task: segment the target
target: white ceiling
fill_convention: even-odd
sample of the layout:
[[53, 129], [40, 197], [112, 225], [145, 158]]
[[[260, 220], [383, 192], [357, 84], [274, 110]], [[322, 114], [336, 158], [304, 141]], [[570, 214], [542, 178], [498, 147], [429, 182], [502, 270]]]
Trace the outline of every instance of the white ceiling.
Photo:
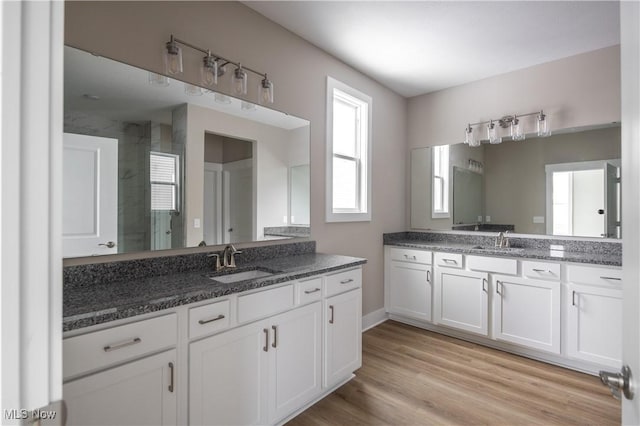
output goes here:
[[615, 1], [477, 1], [470, 2], [446, 1], [246, 1], [246, 5], [405, 97], [411, 97], [613, 45], [619, 44], [619, 3]]

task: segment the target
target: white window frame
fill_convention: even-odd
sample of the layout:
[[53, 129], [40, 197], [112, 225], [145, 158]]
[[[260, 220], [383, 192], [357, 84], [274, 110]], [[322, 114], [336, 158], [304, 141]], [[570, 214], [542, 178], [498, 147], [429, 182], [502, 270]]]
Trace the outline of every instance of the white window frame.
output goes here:
[[[371, 192], [372, 126], [372, 98], [365, 94], [327, 75], [326, 120], [326, 215], [326, 222], [346, 222], [371, 221]], [[339, 96], [352, 102], [359, 104], [363, 110], [362, 116], [366, 117], [366, 123], [362, 123], [359, 130], [360, 136], [360, 142], [356, 156], [349, 159], [355, 159], [358, 164], [358, 177], [359, 181], [357, 199], [358, 208], [354, 209], [334, 209], [333, 204], [333, 161], [334, 157], [333, 142], [333, 105], [335, 96]], [[345, 158], [343, 154], [336, 155]]]
[[179, 198], [180, 190], [180, 155], [156, 151], [151, 151], [149, 157], [150, 162], [153, 155], [172, 158], [174, 160], [175, 170], [175, 182], [156, 181], [149, 179], [150, 185], [156, 184], [157, 185], [164, 185], [172, 187], [174, 199], [175, 201], [174, 205], [175, 209], [169, 210], [157, 210], [151, 209], [151, 211], [165, 211], [176, 212], [180, 211], [180, 196]]
[[[449, 195], [450, 191], [450, 168], [449, 145], [433, 146], [432, 149], [432, 204], [432, 219], [446, 218], [450, 217]], [[444, 163], [446, 163], [442, 169], [443, 174], [436, 175], [436, 160], [440, 157], [439, 150], [444, 150]], [[436, 193], [435, 189], [437, 185], [441, 185], [441, 197], [440, 204], [442, 205], [442, 209], [436, 209]]]

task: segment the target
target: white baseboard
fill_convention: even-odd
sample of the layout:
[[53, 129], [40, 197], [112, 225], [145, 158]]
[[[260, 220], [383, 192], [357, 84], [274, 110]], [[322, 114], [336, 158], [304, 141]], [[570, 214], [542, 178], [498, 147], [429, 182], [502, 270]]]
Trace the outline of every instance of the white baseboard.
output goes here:
[[384, 322], [389, 318], [384, 308], [380, 309], [372, 312], [362, 317], [362, 331], [364, 332], [371, 328], [372, 328]]

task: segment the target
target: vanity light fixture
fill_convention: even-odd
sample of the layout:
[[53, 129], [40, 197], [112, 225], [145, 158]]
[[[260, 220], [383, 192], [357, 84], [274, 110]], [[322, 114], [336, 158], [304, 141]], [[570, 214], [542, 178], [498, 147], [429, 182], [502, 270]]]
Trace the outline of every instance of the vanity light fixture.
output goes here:
[[165, 87], [169, 86], [170, 82], [169, 78], [167, 76], [160, 74], [152, 73], [154, 72], [149, 72], [149, 84], [153, 86], [161, 87]]
[[510, 135], [512, 140], [520, 141], [525, 140], [526, 136], [521, 118], [536, 115], [536, 128], [538, 137], [546, 137], [551, 135], [547, 116], [541, 111], [515, 115], [506, 115], [499, 119], [490, 119], [486, 121], [468, 124], [465, 130], [465, 138], [464, 143], [472, 147], [477, 147], [481, 145], [482, 141], [476, 138], [474, 134], [474, 126], [487, 124], [487, 139], [490, 144], [498, 144], [502, 142], [502, 137], [499, 135], [496, 123], [503, 129], [510, 128]]
[[259, 72], [234, 61], [225, 58], [212, 52], [208, 49], [201, 48], [179, 39], [171, 35], [170, 41], [166, 43], [164, 53], [165, 72], [169, 75], [175, 75], [183, 73], [183, 68], [182, 47], [187, 47], [205, 54], [200, 65], [200, 83], [205, 87], [211, 87], [217, 85], [219, 77], [225, 74], [225, 66], [230, 64], [236, 67], [232, 76], [232, 85], [233, 91], [236, 95], [247, 96], [248, 78], [248, 73], [254, 74], [260, 78], [258, 86], [258, 103], [263, 104], [269, 104], [274, 102], [274, 87], [272, 82], [268, 78], [266, 73]]
[[214, 101], [218, 103], [227, 105], [232, 103], [231, 99], [229, 96], [219, 93], [215, 92], [217, 93], [214, 93]]
[[184, 88], [185, 94], [189, 95], [190, 96], [199, 96], [203, 95], [203, 90], [201, 87], [187, 83], [184, 83]]
[[247, 111], [255, 111], [256, 109], [256, 105], [252, 103], [244, 101], [241, 101], [241, 109]]

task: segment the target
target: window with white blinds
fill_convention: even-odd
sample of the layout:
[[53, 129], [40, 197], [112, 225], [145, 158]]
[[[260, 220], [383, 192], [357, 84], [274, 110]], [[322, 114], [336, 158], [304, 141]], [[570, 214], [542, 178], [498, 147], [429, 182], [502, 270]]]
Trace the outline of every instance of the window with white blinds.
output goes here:
[[150, 173], [151, 195], [151, 210], [174, 211], [178, 211], [178, 172], [179, 156], [170, 154], [155, 152], [150, 152]]

